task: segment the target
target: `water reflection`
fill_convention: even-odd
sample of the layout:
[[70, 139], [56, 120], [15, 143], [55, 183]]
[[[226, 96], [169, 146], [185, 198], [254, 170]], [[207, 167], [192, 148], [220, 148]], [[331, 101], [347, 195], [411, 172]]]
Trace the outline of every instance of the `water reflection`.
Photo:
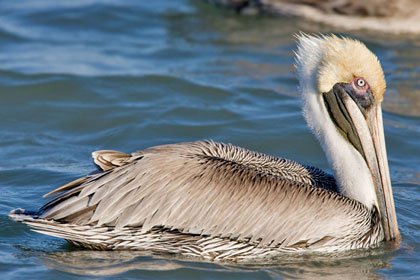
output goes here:
[[204, 273], [234, 272], [250, 276], [257, 273], [276, 278], [289, 278], [310, 279], [322, 277], [324, 279], [355, 279], [376, 278], [380, 277], [380, 271], [392, 268], [391, 261], [395, 255], [395, 251], [389, 250], [391, 245], [387, 244], [372, 250], [358, 250], [332, 255], [317, 255], [313, 254], [287, 255], [264, 264], [258, 263], [237, 264], [233, 263], [215, 263], [173, 255], [163, 255], [147, 252], [125, 251], [100, 251], [80, 250], [46, 253], [42, 257], [42, 263], [52, 269], [75, 274], [93, 276], [106, 276], [127, 273], [140, 273], [161, 271], [176, 272], [178, 277], [188, 276], [190, 269]]
[[125, 251], [99, 251], [77, 250], [75, 251], [46, 253], [43, 257], [42, 263], [49, 267], [49, 268], [81, 275], [94, 275], [99, 276], [119, 274], [133, 269], [148, 270], [172, 270], [182, 267], [169, 259], [162, 259], [155, 257], [148, 253]]

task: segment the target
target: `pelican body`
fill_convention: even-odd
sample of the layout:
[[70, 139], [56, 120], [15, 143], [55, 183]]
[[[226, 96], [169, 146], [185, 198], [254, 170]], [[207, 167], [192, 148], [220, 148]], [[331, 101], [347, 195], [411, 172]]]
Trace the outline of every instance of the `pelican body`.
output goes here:
[[303, 103], [303, 115], [325, 152], [334, 175], [330, 175], [317, 168], [247, 150], [233, 145], [206, 141], [158, 146], [130, 154], [113, 151], [98, 151], [93, 153], [93, 159], [102, 172], [77, 179], [47, 194], [55, 196], [37, 211], [11, 210], [10, 218], [28, 224], [34, 231], [63, 238], [76, 245], [91, 249], [142, 250], [175, 253], [218, 261], [229, 260], [242, 261], [273, 257], [289, 252], [328, 252], [374, 247], [383, 241], [399, 240], [399, 235], [387, 160], [382, 120], [381, 104], [385, 88], [384, 76], [378, 58], [359, 41], [333, 36], [314, 37], [303, 34], [298, 37], [296, 63]]

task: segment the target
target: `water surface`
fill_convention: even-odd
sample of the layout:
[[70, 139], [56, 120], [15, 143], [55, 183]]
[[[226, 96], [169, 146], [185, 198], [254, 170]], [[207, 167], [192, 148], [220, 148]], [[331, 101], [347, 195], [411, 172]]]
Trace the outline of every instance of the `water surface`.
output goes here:
[[386, 75], [388, 88], [383, 106], [387, 148], [398, 219], [403, 240], [399, 250], [392, 250], [385, 245], [373, 250], [351, 252], [344, 256], [295, 256], [264, 265], [217, 264], [174, 256], [129, 252], [104, 252], [80, 250], [59, 239], [38, 234], [8, 219], [7, 212], [17, 207], [35, 209], [45, 202], [42, 195], [54, 188], [94, 170], [90, 157], [92, 150], [113, 149], [129, 152], [160, 144], [203, 139], [212, 139], [287, 158], [329, 170], [324, 154], [301, 117], [296, 78], [293, 69], [294, 34], [300, 30], [307, 32], [340, 32], [324, 26], [297, 20], [256, 16], [242, 17], [197, 1], [134, 1], [120, 2], [93, 0], [65, 1], [44, 0], [40, 1], [0, 1], [0, 191], [0, 273], [3, 279], [83, 279], [95, 276], [122, 278], [216, 279], [320, 278], [342, 279], [385, 278], [419, 279], [418, 266], [420, 259], [420, 168], [420, 38], [399, 37], [361, 32], [346, 34], [363, 40], [380, 58]]

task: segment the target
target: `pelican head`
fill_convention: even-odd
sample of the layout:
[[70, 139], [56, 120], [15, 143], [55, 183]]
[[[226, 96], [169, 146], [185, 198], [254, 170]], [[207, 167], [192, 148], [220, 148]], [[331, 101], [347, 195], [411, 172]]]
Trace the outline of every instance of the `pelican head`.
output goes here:
[[379, 214], [386, 240], [398, 239], [400, 235], [396, 217], [386, 152], [382, 118], [381, 104], [386, 85], [382, 68], [376, 56], [362, 43], [356, 40], [334, 36], [310, 36], [303, 34], [298, 36], [298, 49], [296, 55], [297, 68], [303, 101], [303, 114], [308, 124], [320, 142], [325, 152], [342, 194], [362, 203], [372, 211]]

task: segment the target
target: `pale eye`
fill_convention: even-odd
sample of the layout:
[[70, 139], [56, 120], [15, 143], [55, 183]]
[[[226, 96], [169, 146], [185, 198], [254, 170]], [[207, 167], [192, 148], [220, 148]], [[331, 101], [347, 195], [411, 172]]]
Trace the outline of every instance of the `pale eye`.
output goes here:
[[364, 80], [361, 78], [357, 79], [357, 83], [356, 81], [358, 87], [364, 87], [366, 84], [365, 80]]

